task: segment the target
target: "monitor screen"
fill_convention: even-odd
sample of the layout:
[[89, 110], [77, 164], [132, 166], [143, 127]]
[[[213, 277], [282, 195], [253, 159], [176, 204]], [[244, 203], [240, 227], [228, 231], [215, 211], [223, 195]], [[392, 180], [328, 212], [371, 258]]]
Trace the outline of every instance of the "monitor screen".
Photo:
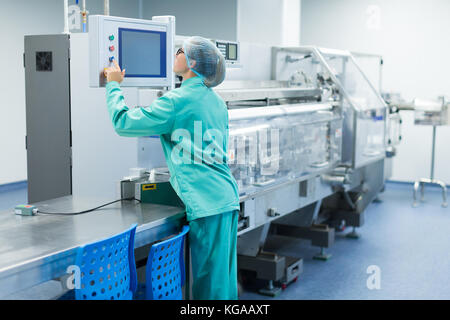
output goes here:
[[237, 45], [235, 44], [229, 44], [228, 49], [228, 59], [231, 60], [237, 60]]
[[166, 77], [166, 32], [119, 28], [119, 63], [122, 70], [126, 69], [125, 77], [141, 77], [154, 78], [159, 77], [163, 78]]

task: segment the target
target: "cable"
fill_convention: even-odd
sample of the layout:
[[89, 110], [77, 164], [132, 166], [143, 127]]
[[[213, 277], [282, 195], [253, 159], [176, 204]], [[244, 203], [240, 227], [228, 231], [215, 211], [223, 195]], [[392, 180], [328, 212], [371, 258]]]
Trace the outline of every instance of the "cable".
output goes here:
[[108, 203], [95, 208], [79, 212], [71, 213], [66, 213], [50, 212], [46, 212], [40, 211], [38, 208], [37, 213], [38, 213], [50, 215], [57, 215], [72, 216], [79, 215], [91, 212], [101, 208], [112, 204], [117, 202], [125, 200], [130, 201], [135, 200], [139, 202], [141, 202], [141, 201], [135, 198], [130, 198], [128, 199], [122, 199], [114, 201]]

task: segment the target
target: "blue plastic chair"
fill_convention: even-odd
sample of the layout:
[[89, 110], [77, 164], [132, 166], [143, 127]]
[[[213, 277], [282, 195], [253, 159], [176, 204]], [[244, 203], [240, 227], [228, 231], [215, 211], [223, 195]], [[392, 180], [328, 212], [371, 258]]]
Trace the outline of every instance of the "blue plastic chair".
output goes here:
[[76, 265], [80, 267], [81, 276], [80, 279], [81, 288], [75, 290], [75, 298], [78, 300], [132, 300], [137, 286], [137, 277], [134, 253], [134, 240], [137, 224], [135, 224], [126, 231], [110, 238], [86, 245], [79, 248], [76, 257]]
[[189, 226], [183, 226], [182, 231], [177, 235], [171, 238], [155, 244], [151, 247], [146, 267], [146, 300], [182, 300], [182, 290], [185, 280], [185, 269], [183, 253], [185, 237], [189, 230]]

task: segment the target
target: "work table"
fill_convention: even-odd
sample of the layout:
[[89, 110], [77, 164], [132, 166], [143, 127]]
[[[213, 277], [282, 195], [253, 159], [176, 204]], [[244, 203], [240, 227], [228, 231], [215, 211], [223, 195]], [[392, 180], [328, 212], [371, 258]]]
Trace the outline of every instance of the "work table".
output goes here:
[[[186, 223], [184, 208], [175, 207], [124, 200], [85, 214], [70, 216], [40, 214], [33, 216], [23, 216], [15, 215], [13, 209], [0, 212], [0, 298], [13, 293], [65, 275], [68, 266], [75, 264], [75, 260], [77, 248], [83, 245], [110, 237], [127, 229], [133, 224], [137, 224], [135, 239], [135, 249], [144, 246], [180, 231], [182, 225]], [[68, 196], [32, 204], [45, 212], [78, 212], [97, 207], [111, 201], [111, 199], [104, 199], [81, 197]]]

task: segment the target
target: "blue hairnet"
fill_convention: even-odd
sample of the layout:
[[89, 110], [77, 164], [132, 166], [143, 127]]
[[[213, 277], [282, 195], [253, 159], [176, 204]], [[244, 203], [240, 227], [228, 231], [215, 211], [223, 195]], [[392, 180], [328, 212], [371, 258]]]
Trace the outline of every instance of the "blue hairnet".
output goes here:
[[[203, 78], [203, 81], [207, 87], [214, 87], [223, 82], [226, 72], [225, 60], [223, 56], [216, 46], [209, 40], [202, 37], [195, 36], [189, 38], [184, 41], [183, 47], [188, 66], [194, 73]], [[191, 64], [195, 60], [195, 64], [191, 69]]]

